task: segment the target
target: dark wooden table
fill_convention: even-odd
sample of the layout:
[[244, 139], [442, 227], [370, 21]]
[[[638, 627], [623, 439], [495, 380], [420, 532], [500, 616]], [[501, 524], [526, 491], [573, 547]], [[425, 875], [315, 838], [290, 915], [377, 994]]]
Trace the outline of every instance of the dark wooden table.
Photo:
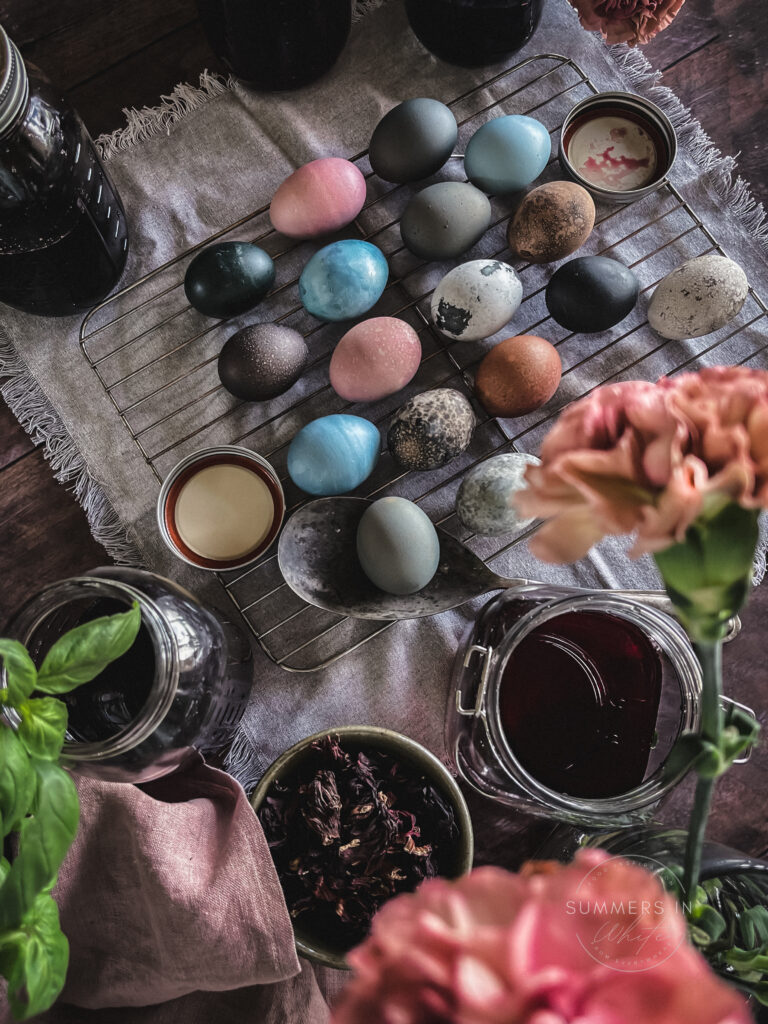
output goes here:
[[[197, 19], [193, 0], [0, 0], [0, 20], [26, 58], [41, 66], [68, 94], [94, 135], [122, 126], [122, 107], [153, 105], [179, 81], [195, 82], [201, 69], [223, 70], [209, 50]], [[664, 74], [664, 81], [694, 112], [724, 154], [740, 154], [740, 169], [759, 199], [768, 201], [768, 127], [764, 107], [768, 91], [768, 21], [763, 0], [688, 0], [674, 24], [643, 51]], [[21, 429], [6, 407], [0, 402], [0, 549], [2, 556], [0, 619], [5, 621], [14, 607], [43, 584], [108, 561], [105, 551], [92, 539], [83, 513], [70, 494], [54, 480], [40, 450]], [[768, 742], [746, 767], [735, 769], [721, 785], [710, 834], [753, 854], [768, 849]], [[762, 710], [768, 694], [763, 633], [768, 613], [768, 584], [757, 591], [744, 617], [745, 632], [726, 652], [727, 689], [735, 698]], [[681, 793], [666, 811], [671, 820], [684, 820], [686, 793]]]

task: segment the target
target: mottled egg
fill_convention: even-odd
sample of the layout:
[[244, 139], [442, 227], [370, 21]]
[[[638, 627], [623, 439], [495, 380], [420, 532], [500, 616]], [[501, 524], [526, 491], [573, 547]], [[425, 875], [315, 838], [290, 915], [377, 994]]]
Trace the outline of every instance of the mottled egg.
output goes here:
[[387, 443], [390, 451], [400, 465], [409, 470], [431, 470], [443, 466], [466, 449], [470, 443], [475, 424], [475, 417], [471, 404], [463, 394], [455, 389], [442, 388], [432, 390], [413, 397], [398, 410], [393, 419], [387, 435]]
[[514, 114], [497, 117], [482, 126], [473, 134], [466, 147], [464, 160], [465, 172], [471, 182], [487, 193], [503, 194], [523, 189], [542, 173], [549, 160], [551, 152], [551, 142], [549, 133], [543, 124], [533, 118], [523, 115]]
[[300, 377], [308, 361], [308, 349], [303, 337], [297, 331], [277, 324], [263, 323], [245, 327], [231, 336], [224, 345], [218, 358], [218, 371], [221, 382], [228, 391], [237, 397], [249, 401], [264, 400], [278, 396], [290, 388]]
[[350, 161], [335, 157], [328, 157], [312, 161], [300, 167], [284, 180], [275, 192], [270, 206], [269, 215], [273, 227], [284, 235], [294, 238], [312, 238], [341, 229], [353, 220], [363, 207], [366, 197], [366, 181], [360, 170]]
[[377, 124], [370, 141], [369, 156], [372, 169], [383, 180], [396, 183], [414, 182], [430, 176], [440, 169], [452, 153], [457, 140], [458, 129], [454, 115], [446, 105], [437, 100], [429, 98], [416, 98], [402, 102], [387, 113]]
[[605, 331], [623, 320], [635, 306], [639, 292], [639, 283], [634, 273], [618, 261], [602, 256], [577, 257], [558, 268], [550, 279], [545, 296], [548, 310], [556, 322], [573, 332], [592, 333]]
[[462, 524], [474, 533], [485, 536], [497, 536], [527, 527], [533, 520], [520, 517], [512, 503], [514, 495], [526, 487], [525, 474], [528, 465], [541, 464], [537, 457], [523, 453], [507, 453], [495, 456], [476, 465], [465, 476], [458, 490], [456, 502], [456, 513]]
[[368, 311], [380, 298], [388, 280], [388, 265], [383, 253], [371, 243], [355, 239], [348, 239], [329, 244], [314, 254], [307, 263], [299, 279], [299, 296], [306, 310], [322, 321], [340, 321], [357, 317]]
[[718, 254], [709, 254], [686, 261], [667, 275], [654, 290], [648, 309], [648, 319], [651, 327], [664, 338], [678, 340], [696, 338], [713, 332], [724, 326], [739, 313], [747, 297], [749, 286], [745, 273], [738, 264]]
[[372, 402], [399, 391], [413, 378], [421, 361], [421, 344], [417, 333], [410, 325], [394, 317], [377, 317], [362, 322], [354, 326], [340, 339], [331, 358], [329, 372], [331, 385], [342, 398], [355, 402]]
[[560, 358], [555, 347], [543, 338], [532, 335], [520, 335], [504, 340], [490, 350], [479, 365], [475, 379], [475, 391], [482, 404], [491, 415], [505, 417], [520, 416], [535, 410], [548, 401], [555, 392], [559, 384], [562, 370]]
[[415, 593], [428, 584], [437, 571], [440, 555], [440, 545], [436, 529], [424, 511], [411, 501], [400, 497], [391, 496], [379, 499], [368, 507], [361, 518], [356, 535], [357, 554], [364, 573], [380, 589], [391, 594], [402, 595]]
[[491, 208], [487, 197], [472, 185], [458, 182], [440, 182], [424, 189], [411, 198], [402, 215], [400, 226], [402, 239], [407, 248], [418, 257], [430, 261], [448, 260], [459, 256], [473, 246], [482, 236], [490, 224]]
[[534, 264], [553, 262], [562, 259], [576, 251], [586, 240], [593, 229], [595, 217], [595, 207], [591, 196], [583, 187], [573, 182], [555, 181], [534, 188], [525, 196], [509, 223], [507, 237], [510, 248], [515, 255]]
[[312, 495], [327, 496], [345, 493], [359, 486], [372, 472], [379, 458], [381, 447], [379, 431], [373, 423], [361, 417], [343, 414], [331, 414], [310, 422], [297, 433], [289, 447], [287, 457], [287, 469], [292, 480], [299, 488]]
[[512, 319], [522, 300], [522, 286], [513, 268], [497, 260], [475, 260], [460, 265], [444, 276], [434, 291], [431, 302], [431, 318], [436, 327], [445, 335], [453, 339], [468, 340], [479, 340], [496, 333]]
[[214, 244], [203, 249], [189, 264], [184, 279], [184, 289], [187, 299], [195, 309], [207, 316], [222, 319], [237, 316], [251, 309], [267, 295], [275, 281], [275, 266], [269, 255], [258, 246], [245, 242], [234, 241]]

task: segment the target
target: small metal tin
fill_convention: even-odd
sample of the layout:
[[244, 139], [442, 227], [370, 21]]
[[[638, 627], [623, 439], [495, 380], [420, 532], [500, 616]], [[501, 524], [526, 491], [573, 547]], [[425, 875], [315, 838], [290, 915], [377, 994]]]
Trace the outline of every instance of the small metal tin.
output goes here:
[[[566, 117], [561, 130], [558, 153], [561, 166], [566, 175], [589, 191], [594, 198], [616, 203], [630, 203], [655, 191], [665, 184], [667, 176], [673, 165], [677, 152], [677, 137], [671, 122], [660, 108], [646, 99], [631, 93], [617, 92], [606, 92], [589, 97], [576, 105]], [[569, 158], [569, 150], [575, 134], [595, 119], [613, 116], [632, 122], [641, 127], [652, 143], [656, 158], [656, 165], [651, 180], [641, 186], [623, 190], [596, 184], [579, 172]]]
[[[240, 446], [215, 446], [199, 450], [186, 457], [177, 464], [164, 480], [158, 499], [156, 513], [159, 532], [169, 549], [183, 561], [197, 568], [213, 571], [219, 571], [240, 568], [256, 561], [271, 545], [279, 534], [285, 514], [285, 498], [279, 478], [271, 464], [259, 454]], [[208, 467], [221, 464], [243, 466], [258, 475], [266, 485], [273, 500], [274, 518], [267, 534], [254, 549], [238, 559], [220, 560], [205, 557], [192, 550], [183, 540], [175, 523], [175, 506], [183, 487], [195, 474]]]

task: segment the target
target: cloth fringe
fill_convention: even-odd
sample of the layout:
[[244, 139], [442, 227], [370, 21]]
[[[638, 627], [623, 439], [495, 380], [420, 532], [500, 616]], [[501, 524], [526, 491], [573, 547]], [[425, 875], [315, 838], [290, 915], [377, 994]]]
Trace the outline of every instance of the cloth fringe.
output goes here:
[[249, 796], [270, 765], [258, 754], [258, 749], [241, 724], [233, 740], [224, 762], [224, 768], [243, 788]]

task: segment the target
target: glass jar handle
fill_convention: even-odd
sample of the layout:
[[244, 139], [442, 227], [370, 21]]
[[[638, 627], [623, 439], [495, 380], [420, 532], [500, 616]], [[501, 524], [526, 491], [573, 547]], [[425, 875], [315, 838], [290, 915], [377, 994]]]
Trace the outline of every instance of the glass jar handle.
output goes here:
[[482, 666], [480, 680], [475, 699], [475, 704], [473, 708], [464, 708], [462, 700], [463, 695], [461, 681], [456, 691], [456, 710], [458, 714], [470, 717], [485, 717], [484, 701], [486, 688], [490, 672], [493, 647], [474, 644], [467, 649], [463, 662], [463, 667], [466, 671], [469, 667], [473, 656], [476, 652], [482, 656]]

